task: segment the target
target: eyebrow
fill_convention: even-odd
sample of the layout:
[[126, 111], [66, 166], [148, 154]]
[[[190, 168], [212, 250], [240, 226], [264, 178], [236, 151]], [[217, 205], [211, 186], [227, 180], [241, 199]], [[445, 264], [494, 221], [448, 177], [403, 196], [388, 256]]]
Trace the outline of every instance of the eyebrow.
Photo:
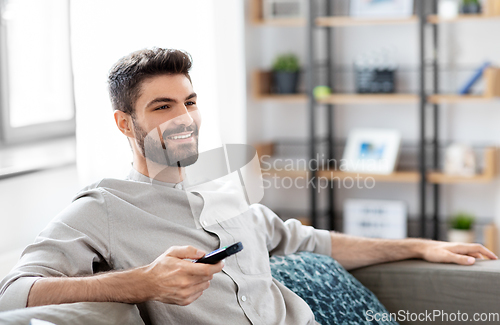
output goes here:
[[[147, 104], [146, 107], [147, 108], [157, 103], [167, 103], [171, 102], [175, 103], [178, 101], [174, 99], [166, 97], [160, 97], [154, 99]], [[193, 92], [184, 99], [187, 100], [197, 97], [197, 94]]]

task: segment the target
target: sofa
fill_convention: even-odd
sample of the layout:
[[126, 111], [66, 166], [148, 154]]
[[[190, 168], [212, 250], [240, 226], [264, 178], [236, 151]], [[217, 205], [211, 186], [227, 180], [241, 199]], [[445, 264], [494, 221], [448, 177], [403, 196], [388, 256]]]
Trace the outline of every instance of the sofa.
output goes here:
[[[438, 264], [417, 260], [410, 260], [376, 265], [347, 272], [334, 260], [328, 257], [309, 253], [300, 253], [282, 257], [271, 257], [272, 275], [308, 302], [320, 324], [457, 324], [457, 315], [464, 324], [499, 324], [500, 320], [491, 318], [500, 316], [500, 260], [494, 261], [478, 260], [474, 266], [464, 266], [445, 264]], [[58, 324], [144, 324], [135, 305], [116, 303], [76, 303], [70, 304], [37, 307], [14, 310], [0, 313], [0, 324], [28, 325], [33, 318]], [[386, 321], [381, 317], [381, 313], [399, 315], [397, 320]], [[473, 321], [472, 318], [476, 313], [478, 317], [490, 317], [489, 321]], [[468, 316], [468, 321], [464, 322], [464, 315]]]

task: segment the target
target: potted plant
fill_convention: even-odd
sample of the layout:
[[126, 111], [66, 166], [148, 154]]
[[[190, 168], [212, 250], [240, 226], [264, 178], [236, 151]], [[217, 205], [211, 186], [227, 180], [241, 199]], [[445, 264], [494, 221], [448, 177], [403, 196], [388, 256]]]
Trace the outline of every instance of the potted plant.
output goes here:
[[448, 231], [448, 241], [452, 242], [456, 242], [471, 243], [475, 241], [473, 228], [475, 219], [473, 215], [463, 212], [459, 212], [453, 216], [450, 220], [450, 228]]
[[479, 0], [463, 0], [461, 8], [461, 12], [465, 14], [479, 14], [481, 11], [481, 6], [479, 2]]
[[273, 63], [272, 70], [274, 90], [277, 93], [285, 94], [290, 93], [296, 93], [297, 91], [298, 77], [300, 68], [299, 61], [297, 56], [293, 54], [284, 54], [278, 56]]

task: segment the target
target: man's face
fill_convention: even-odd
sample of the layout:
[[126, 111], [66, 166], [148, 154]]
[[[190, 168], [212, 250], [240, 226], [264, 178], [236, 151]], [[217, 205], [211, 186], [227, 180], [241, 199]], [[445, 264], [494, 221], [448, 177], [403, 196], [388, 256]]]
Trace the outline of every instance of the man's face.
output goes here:
[[135, 104], [135, 117], [133, 121], [137, 145], [146, 159], [155, 163], [163, 165], [184, 167], [193, 164], [198, 159], [198, 132], [201, 120], [196, 103], [197, 97], [188, 78], [180, 74], [174, 75], [162, 75], [149, 78], [142, 82], [139, 97]]

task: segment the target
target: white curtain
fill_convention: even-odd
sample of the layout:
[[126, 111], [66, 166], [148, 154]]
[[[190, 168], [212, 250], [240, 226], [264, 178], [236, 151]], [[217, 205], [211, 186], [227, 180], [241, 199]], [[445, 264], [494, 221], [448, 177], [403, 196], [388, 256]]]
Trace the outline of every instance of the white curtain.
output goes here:
[[144, 1], [120, 0], [89, 0], [71, 2], [73, 64], [74, 68], [76, 105], [78, 170], [82, 184], [96, 181], [104, 177], [122, 177], [129, 171], [132, 158], [128, 142], [115, 126], [107, 91], [106, 78], [110, 67], [121, 57], [135, 50], [152, 46], [182, 49], [191, 53], [194, 62], [191, 75], [203, 121], [200, 133], [200, 149], [205, 150], [226, 143], [244, 143], [246, 138], [245, 115], [245, 92], [244, 45], [243, 41], [244, 29], [243, 1], [229, 0], [148, 0]]

